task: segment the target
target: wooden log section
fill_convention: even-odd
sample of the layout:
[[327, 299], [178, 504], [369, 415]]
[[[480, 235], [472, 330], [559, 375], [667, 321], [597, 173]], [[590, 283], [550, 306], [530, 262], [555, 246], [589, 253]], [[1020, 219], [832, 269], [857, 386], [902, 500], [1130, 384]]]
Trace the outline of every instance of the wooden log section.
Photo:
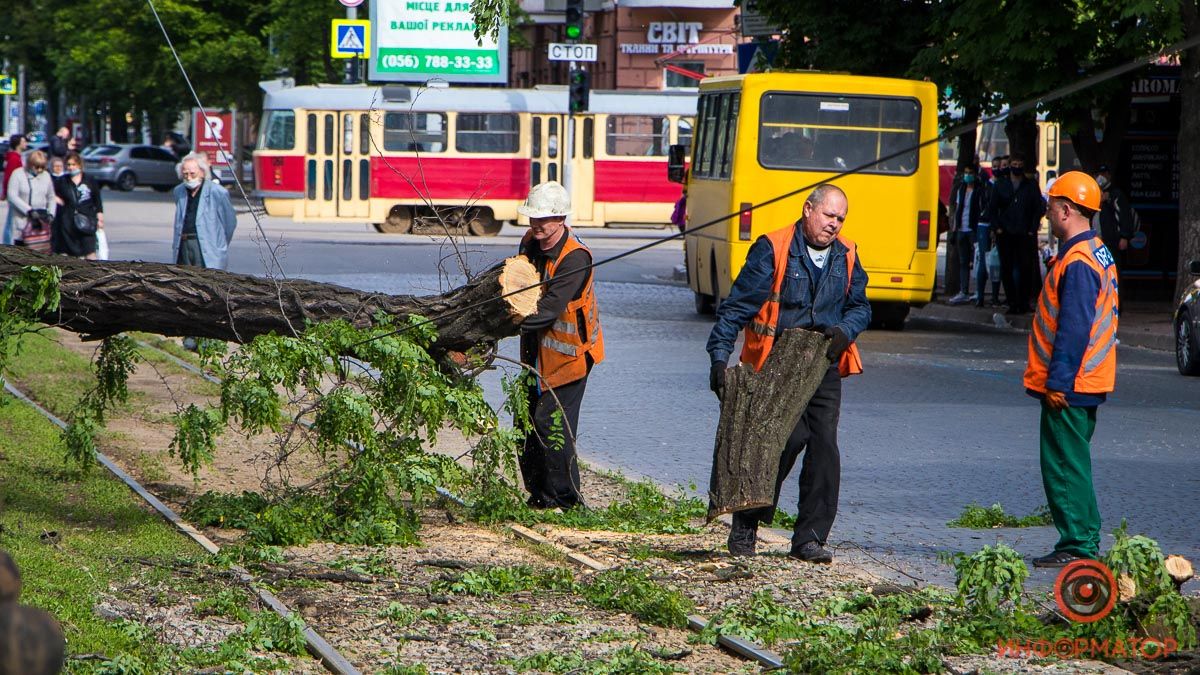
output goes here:
[[823, 378], [830, 364], [826, 354], [829, 342], [822, 334], [802, 329], [784, 330], [776, 341], [761, 371], [757, 372], [744, 364], [727, 370], [716, 437], [709, 491], [709, 521], [724, 514], [773, 504], [780, 458], [788, 438]]
[[128, 331], [142, 331], [167, 336], [194, 336], [243, 343], [265, 334], [291, 335], [302, 331], [307, 323], [342, 319], [361, 329], [370, 326], [377, 311], [399, 318], [414, 314], [433, 319], [439, 335], [430, 351], [436, 355], [465, 351], [516, 334], [520, 321], [534, 312], [541, 293], [539, 287], [501, 299], [507, 293], [538, 283], [538, 273], [526, 258], [518, 256], [506, 260], [461, 286], [441, 295], [414, 296], [368, 293], [339, 286], [298, 279], [272, 279], [196, 267], [155, 263], [88, 261], [60, 256], [47, 256], [16, 247], [0, 247], [0, 284], [14, 277], [23, 266], [52, 265], [62, 269], [60, 309], [41, 318], [46, 322], [95, 340]]

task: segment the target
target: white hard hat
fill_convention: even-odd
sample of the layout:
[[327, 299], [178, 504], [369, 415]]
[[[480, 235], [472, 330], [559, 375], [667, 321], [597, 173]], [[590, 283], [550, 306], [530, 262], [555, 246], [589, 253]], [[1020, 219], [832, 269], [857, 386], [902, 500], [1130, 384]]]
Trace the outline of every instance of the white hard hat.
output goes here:
[[550, 181], [538, 185], [531, 189], [524, 204], [518, 207], [518, 213], [530, 218], [565, 217], [571, 213], [570, 198], [565, 188], [559, 183], [555, 181]]

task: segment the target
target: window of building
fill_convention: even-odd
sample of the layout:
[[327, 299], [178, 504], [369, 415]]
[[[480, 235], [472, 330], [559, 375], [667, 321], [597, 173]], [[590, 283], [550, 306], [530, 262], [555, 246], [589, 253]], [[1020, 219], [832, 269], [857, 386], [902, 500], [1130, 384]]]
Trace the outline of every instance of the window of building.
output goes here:
[[837, 171], [862, 168], [862, 172], [907, 175], [913, 173], [917, 166], [921, 108], [918, 100], [903, 98], [859, 97], [833, 95], [767, 93], [762, 97], [758, 154], [760, 163], [767, 168]]
[[295, 112], [291, 110], [267, 110], [266, 118], [262, 126], [262, 137], [258, 147], [271, 150], [291, 150], [295, 143]]
[[626, 115], [610, 115], [607, 120], [606, 151], [610, 156], [666, 156], [669, 142], [669, 130], [668, 121], [666, 117]]
[[[663, 89], [697, 89], [699, 85], [699, 80], [664, 68]], [[702, 75], [705, 74], [705, 62], [684, 62], [670, 61], [671, 65]]]
[[461, 113], [457, 116], [456, 139], [456, 148], [459, 152], [470, 153], [515, 153], [519, 148], [519, 124], [517, 115], [509, 113], [472, 114]]
[[384, 126], [384, 149], [390, 151], [415, 152], [444, 152], [446, 148], [446, 116], [441, 113], [390, 112], [385, 115]]

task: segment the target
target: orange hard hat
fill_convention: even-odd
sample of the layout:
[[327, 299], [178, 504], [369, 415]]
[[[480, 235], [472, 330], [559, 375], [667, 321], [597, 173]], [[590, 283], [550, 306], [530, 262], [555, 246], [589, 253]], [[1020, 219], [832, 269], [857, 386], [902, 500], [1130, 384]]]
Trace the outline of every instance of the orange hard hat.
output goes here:
[[1101, 190], [1097, 182], [1089, 175], [1080, 171], [1070, 171], [1058, 177], [1048, 192], [1048, 196], [1064, 198], [1078, 205], [1094, 211], [1099, 211], [1101, 207]]

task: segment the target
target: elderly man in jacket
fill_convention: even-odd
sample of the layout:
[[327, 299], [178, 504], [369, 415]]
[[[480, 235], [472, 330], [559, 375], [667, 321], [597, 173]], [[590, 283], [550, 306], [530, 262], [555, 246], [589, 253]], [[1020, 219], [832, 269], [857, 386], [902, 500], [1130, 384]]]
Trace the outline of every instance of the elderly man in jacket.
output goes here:
[[[796, 327], [822, 332], [831, 340], [827, 355], [831, 361], [816, 392], [781, 452], [775, 495], [777, 505], [782, 484], [802, 451], [805, 455], [800, 474], [800, 500], [789, 555], [813, 563], [831, 563], [833, 555], [824, 548], [836, 515], [840, 485], [840, 456], [837, 439], [843, 371], [839, 366], [844, 354], [851, 357], [845, 374], [862, 372], [853, 341], [870, 323], [871, 309], [865, 293], [868, 280], [853, 242], [839, 235], [848, 213], [848, 200], [842, 189], [827, 183], [816, 188], [803, 204], [803, 217], [796, 223], [758, 238], [752, 246], [727, 298], [720, 306], [707, 346], [711, 359], [710, 386], [719, 397], [724, 387], [726, 365], [739, 331], [746, 329], [746, 340], [740, 361], [758, 369], [765, 361], [775, 334]], [[735, 513], [727, 547], [733, 555], [754, 555], [758, 523], [773, 521], [775, 506]], [[778, 304], [778, 312], [770, 311], [769, 304]]]
[[172, 258], [178, 264], [220, 269], [225, 269], [228, 261], [228, 248], [236, 227], [236, 215], [227, 190], [209, 179], [211, 175], [207, 157], [199, 152], [186, 155], [177, 167], [177, 172], [182, 181], [173, 191], [176, 204]]

